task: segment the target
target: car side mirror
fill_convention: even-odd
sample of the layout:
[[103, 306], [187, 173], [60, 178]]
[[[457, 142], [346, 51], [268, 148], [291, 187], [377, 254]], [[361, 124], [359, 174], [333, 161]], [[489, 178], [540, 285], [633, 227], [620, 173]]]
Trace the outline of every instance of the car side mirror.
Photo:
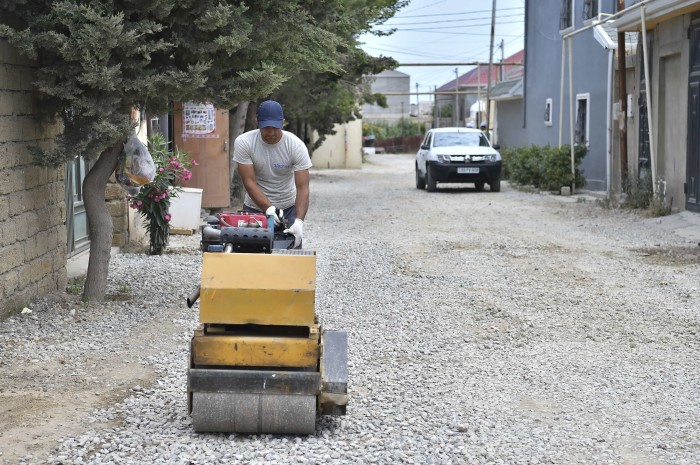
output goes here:
[[430, 148], [429, 145], [425, 144], [423, 145], [421, 145], [421, 149], [426, 150], [428, 150]]
[[492, 147], [493, 149], [498, 150], [500, 149], [500, 144], [494, 144]]

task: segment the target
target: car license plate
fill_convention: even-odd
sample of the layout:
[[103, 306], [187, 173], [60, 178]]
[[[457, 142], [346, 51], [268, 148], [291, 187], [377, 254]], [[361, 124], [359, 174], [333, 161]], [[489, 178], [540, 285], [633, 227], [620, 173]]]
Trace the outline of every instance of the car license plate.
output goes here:
[[458, 174], [470, 174], [479, 173], [479, 168], [477, 167], [458, 167], [457, 170]]

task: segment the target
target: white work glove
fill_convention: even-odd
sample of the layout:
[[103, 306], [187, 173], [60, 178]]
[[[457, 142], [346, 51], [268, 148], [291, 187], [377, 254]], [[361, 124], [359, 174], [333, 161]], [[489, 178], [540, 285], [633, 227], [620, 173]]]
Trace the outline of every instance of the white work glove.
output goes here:
[[295, 220], [292, 226], [284, 230], [282, 233], [293, 234], [295, 238], [294, 244], [294, 248], [296, 248], [300, 245], [302, 241], [303, 231], [303, 220], [299, 219], [295, 219]]
[[[274, 218], [274, 220], [275, 226], [279, 226], [281, 223], [280, 217], [277, 215], [275, 206], [271, 206], [269, 207], [268, 207], [265, 213], [267, 216], [271, 216], [271, 214]], [[282, 214], [282, 212], [280, 209], [280, 214]]]

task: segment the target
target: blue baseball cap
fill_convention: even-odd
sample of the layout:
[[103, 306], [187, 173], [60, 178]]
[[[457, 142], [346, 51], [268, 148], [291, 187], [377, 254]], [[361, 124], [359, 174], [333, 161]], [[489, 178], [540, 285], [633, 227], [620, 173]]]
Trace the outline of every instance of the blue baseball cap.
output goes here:
[[272, 127], [280, 129], [282, 128], [284, 118], [282, 106], [278, 102], [271, 100], [267, 100], [260, 104], [257, 115], [259, 128]]

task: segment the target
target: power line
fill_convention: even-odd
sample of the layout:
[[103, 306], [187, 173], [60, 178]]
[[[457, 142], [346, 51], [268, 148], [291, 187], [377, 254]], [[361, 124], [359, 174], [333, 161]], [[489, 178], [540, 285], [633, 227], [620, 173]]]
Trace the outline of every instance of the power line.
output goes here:
[[[404, 32], [427, 33], [441, 34], [452, 35], [456, 35], [483, 36], [485, 33], [471, 33], [465, 32], [443, 31], [435, 29], [422, 29], [418, 30], [410, 29], [403, 29], [396, 32]], [[498, 34], [499, 37], [518, 38], [522, 38], [523, 35]]]
[[[397, 28], [393, 26], [388, 26], [382, 25], [381, 27], [385, 28], [394, 29], [398, 31], [417, 31], [430, 30], [438, 32], [435, 28], [417, 28], [413, 29], [403, 28]], [[457, 26], [448, 26], [440, 28], [442, 29], [461, 29], [465, 27], [469, 27], [471, 28], [475, 27], [490, 26], [490, 22], [486, 24], [473, 24]], [[522, 24], [524, 21], [505, 21], [501, 22], [497, 22], [496, 25], [515, 24]]]
[[419, 11], [420, 10], [431, 7], [438, 4], [443, 3], [448, 0], [440, 0], [438, 1], [433, 3], [416, 9], [414, 10], [410, 10], [409, 12]]
[[[454, 19], [435, 21], [425, 21], [404, 23], [392, 24], [385, 23], [381, 26], [388, 27], [402, 26], [409, 25], [407, 26], [426, 24], [438, 24], [458, 22], [476, 21], [485, 20], [490, 20], [490, 17], [480, 17], [476, 18], [470, 18]], [[507, 15], [503, 15], [498, 18], [524, 17], [524, 13], [518, 13], [520, 14]]]
[[[483, 36], [485, 33], [465, 32], [445, 31], [438, 29], [420, 28], [422, 29], [400, 29], [395, 32], [402, 32], [433, 33], [438, 34], [456, 35], [477, 36]], [[501, 37], [514, 38], [521, 38], [524, 36], [522, 34], [518, 35], [508, 34], [497, 34]], [[439, 39], [435, 41], [442, 40]]]
[[376, 50], [383, 52], [393, 53], [397, 53], [419, 57], [432, 58], [447, 58], [443, 55], [434, 55], [421, 53], [417, 53], [412, 51], [398, 49], [394, 49], [394, 50], [370, 46], [366, 46], [362, 48]]
[[[446, 13], [419, 15], [402, 16], [401, 13], [397, 13], [394, 18], [404, 19], [409, 18], [419, 17], [419, 18], [439, 16], [453, 16], [463, 14], [487, 13], [491, 13], [491, 10], [474, 10], [476, 11], [466, 12]], [[510, 8], [506, 8], [498, 9], [498, 11], [517, 10], [523, 10], [523, 7], [512, 7]]]

